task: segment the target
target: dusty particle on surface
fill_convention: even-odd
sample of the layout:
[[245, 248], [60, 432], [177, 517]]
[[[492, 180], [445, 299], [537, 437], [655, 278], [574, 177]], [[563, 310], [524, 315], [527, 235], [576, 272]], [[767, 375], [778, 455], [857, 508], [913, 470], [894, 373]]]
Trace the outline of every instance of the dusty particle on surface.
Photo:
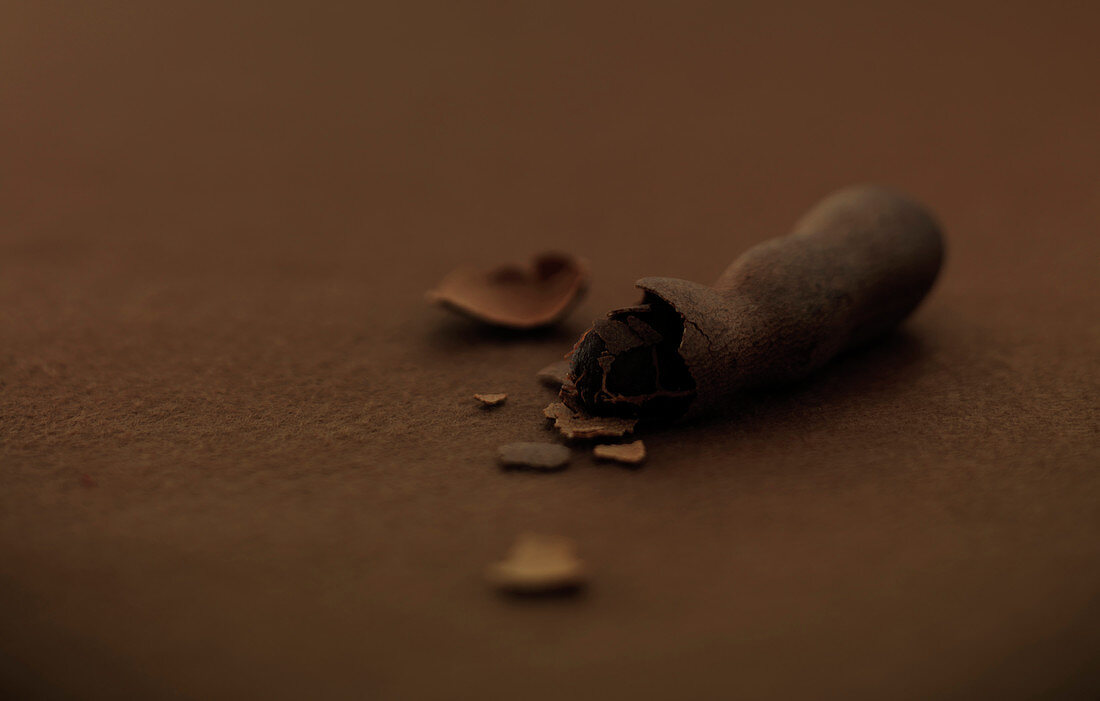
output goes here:
[[473, 395], [475, 399], [485, 406], [488, 407], [493, 407], [501, 405], [507, 400], [507, 393], [479, 393]]
[[560, 388], [568, 376], [570, 369], [570, 362], [567, 360], [559, 360], [539, 370], [536, 377], [541, 383], [549, 387], [556, 389]]
[[513, 329], [533, 329], [557, 322], [572, 310], [587, 290], [589, 277], [587, 263], [582, 259], [563, 253], [544, 253], [537, 256], [526, 266], [511, 264], [487, 271], [465, 268], [457, 269], [446, 276], [435, 289], [427, 293], [427, 299], [450, 310], [488, 324]]
[[642, 464], [646, 457], [646, 450], [642, 440], [636, 440], [626, 444], [617, 444], [595, 445], [593, 452], [595, 457], [602, 460], [609, 460], [632, 465]]
[[586, 439], [604, 437], [619, 437], [632, 433], [637, 422], [635, 418], [591, 416], [573, 410], [559, 401], [546, 407], [543, 412], [546, 417], [553, 420], [555, 428], [567, 439]]
[[506, 559], [487, 567], [486, 578], [491, 585], [504, 592], [516, 594], [543, 595], [564, 594], [578, 591], [585, 583], [586, 575], [583, 563], [576, 557], [574, 544], [569, 538], [526, 533], [519, 536], [511, 548]]
[[503, 445], [498, 450], [498, 457], [502, 465], [506, 467], [531, 469], [546, 471], [561, 469], [570, 461], [571, 453], [568, 447], [555, 443], [517, 442]]
[[81, 473], [79, 479], [80, 484], [84, 487], [89, 488], [98, 486], [98, 482], [90, 475], [86, 473]]

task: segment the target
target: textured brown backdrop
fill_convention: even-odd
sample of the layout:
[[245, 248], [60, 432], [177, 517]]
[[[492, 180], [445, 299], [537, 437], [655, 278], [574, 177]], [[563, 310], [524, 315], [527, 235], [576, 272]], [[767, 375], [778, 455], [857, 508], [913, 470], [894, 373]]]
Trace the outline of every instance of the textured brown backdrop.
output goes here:
[[[125, 2], [7, 2], [0, 14], [0, 688], [14, 698], [592, 698], [777, 697], [958, 698], [1091, 697], [1100, 692], [1100, 439], [1098, 433], [1100, 150], [1100, 4], [1089, 2], [710, 4], [415, 3]], [[940, 284], [903, 333], [796, 388], [748, 400], [737, 414], [649, 436], [651, 462], [638, 472], [594, 464], [583, 452], [561, 475], [504, 474], [493, 466], [494, 447], [509, 440], [548, 438], [538, 412], [551, 395], [532, 380], [600, 312], [633, 301], [632, 280], [653, 273], [708, 281], [747, 246], [783, 231], [825, 192], [862, 180], [893, 184], [934, 205], [949, 232], [949, 260]], [[591, 295], [561, 331], [532, 338], [484, 333], [423, 304], [422, 293], [454, 264], [521, 258], [549, 246], [587, 255], [596, 275]], [[594, 575], [589, 596], [566, 602], [511, 602], [488, 592], [479, 575], [526, 528], [575, 537]], [[509, 404], [490, 413], [473, 406], [473, 391], [509, 391]]]

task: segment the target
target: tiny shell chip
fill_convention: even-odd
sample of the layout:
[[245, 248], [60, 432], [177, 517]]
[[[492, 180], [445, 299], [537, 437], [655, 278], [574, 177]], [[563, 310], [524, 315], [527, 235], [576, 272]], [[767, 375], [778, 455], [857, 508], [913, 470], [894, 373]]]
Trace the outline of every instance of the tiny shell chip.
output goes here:
[[593, 451], [595, 457], [604, 460], [610, 460], [626, 464], [636, 465], [642, 463], [646, 457], [646, 450], [642, 440], [637, 440], [627, 444], [618, 444], [596, 445]]
[[574, 592], [584, 585], [586, 577], [583, 563], [575, 556], [575, 547], [572, 541], [564, 537], [529, 534], [519, 536], [510, 550], [506, 559], [487, 567], [486, 579], [493, 586], [502, 591], [515, 594], [548, 595]]
[[566, 381], [571, 365], [570, 361], [566, 360], [560, 360], [545, 367], [538, 371], [536, 377], [540, 382], [549, 387], [557, 389]]
[[463, 268], [451, 272], [427, 296], [428, 300], [458, 313], [489, 324], [514, 329], [531, 329], [549, 325], [562, 319], [579, 301], [588, 287], [588, 267], [585, 260], [563, 253], [541, 253], [527, 266], [512, 264], [485, 271]]
[[473, 395], [475, 399], [487, 407], [493, 407], [501, 405], [507, 400], [507, 393], [480, 393]]
[[501, 446], [498, 450], [499, 461], [506, 467], [523, 468], [545, 471], [559, 470], [569, 462], [572, 453], [566, 446], [554, 443], [516, 442]]
[[574, 411], [560, 402], [548, 405], [544, 410], [544, 416], [554, 421], [554, 425], [566, 439], [586, 439], [604, 437], [619, 437], [632, 433], [638, 419], [629, 418], [590, 416]]

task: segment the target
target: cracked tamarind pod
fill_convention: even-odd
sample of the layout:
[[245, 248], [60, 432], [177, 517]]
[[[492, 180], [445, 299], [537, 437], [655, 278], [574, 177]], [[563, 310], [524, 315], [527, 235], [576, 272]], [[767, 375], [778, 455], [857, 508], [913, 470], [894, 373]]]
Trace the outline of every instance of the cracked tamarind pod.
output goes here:
[[575, 410], [594, 415], [621, 415], [652, 419], [672, 419], [721, 407], [740, 391], [793, 381], [812, 373], [840, 353], [881, 336], [898, 325], [923, 300], [936, 278], [944, 256], [940, 227], [926, 207], [884, 188], [865, 186], [838, 191], [820, 202], [798, 222], [790, 235], [760, 243], [735, 260], [712, 287], [674, 278], [646, 277], [636, 283], [644, 295], [640, 305], [613, 311], [587, 331], [574, 347], [569, 377], [561, 391], [562, 401]]

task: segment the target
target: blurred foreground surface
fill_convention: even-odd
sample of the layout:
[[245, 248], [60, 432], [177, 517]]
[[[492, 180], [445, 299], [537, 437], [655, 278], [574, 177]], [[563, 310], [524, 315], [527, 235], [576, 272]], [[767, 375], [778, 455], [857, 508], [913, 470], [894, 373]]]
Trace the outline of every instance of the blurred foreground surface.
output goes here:
[[[1100, 178], [1099, 6], [1092, 3], [891, 3], [664, 7], [439, 3], [373, 10], [281, 3], [38, 2], [7, 9], [0, 29], [0, 690], [10, 698], [538, 698], [809, 697], [888, 698], [1093, 696], [1100, 690], [1100, 442], [1097, 438]], [[500, 443], [549, 439], [539, 412], [551, 397], [533, 373], [565, 352], [594, 315], [634, 301], [633, 279], [657, 273], [710, 282], [744, 248], [781, 232], [829, 190], [863, 180], [890, 183], [933, 205], [949, 234], [945, 276], [903, 333], [793, 389], [748, 401], [738, 414], [645, 437], [650, 461], [638, 472], [598, 464], [581, 452], [561, 475], [502, 473], [492, 459]], [[552, 246], [590, 258], [595, 286], [562, 330], [531, 338], [483, 333], [424, 304], [421, 295], [456, 264], [518, 260]], [[493, 596], [480, 577], [523, 529], [571, 536], [593, 575], [588, 596], [569, 602], [513, 602]], [[504, 407], [482, 412], [472, 393], [508, 391]]]

